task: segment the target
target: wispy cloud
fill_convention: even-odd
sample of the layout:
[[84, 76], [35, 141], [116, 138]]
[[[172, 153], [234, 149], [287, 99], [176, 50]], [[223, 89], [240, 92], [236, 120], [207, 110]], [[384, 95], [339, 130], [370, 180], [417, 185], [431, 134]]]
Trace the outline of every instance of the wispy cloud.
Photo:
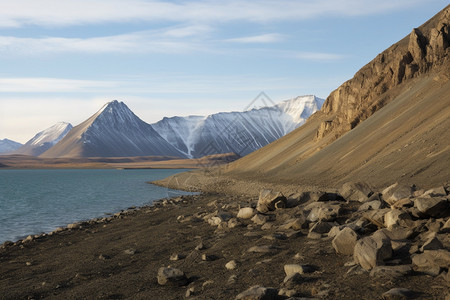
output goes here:
[[263, 34], [259, 35], [236, 38], [234, 38], [225, 40], [225, 42], [244, 43], [273, 43], [278, 42], [283, 40], [283, 36], [280, 34], [272, 33], [268, 33], [270, 34]]
[[0, 36], [0, 52], [12, 54], [38, 54], [48, 52], [108, 53], [177, 53], [186, 52], [205, 48], [197, 44], [197, 40], [192, 36], [203, 35], [210, 31], [209, 27], [203, 26], [189, 26], [184, 27], [169, 28], [161, 30], [155, 30], [135, 32], [125, 34], [99, 37], [77, 38], [54, 37], [28, 38], [8, 36]]
[[95, 89], [109, 89], [117, 86], [120, 82], [113, 81], [83, 80], [54, 78], [0, 78], [0, 92], [7, 93], [31, 93], [54, 92], [86, 92]]
[[1, 1], [0, 6], [0, 27], [18, 27], [28, 25], [51, 26], [65, 26], [89, 24], [97, 24], [109, 22], [134, 22], [138, 21], [151, 22], [163, 21], [180, 22], [191, 22], [195, 23], [241, 21], [254, 22], [285, 21], [314, 18], [324, 16], [360, 16], [395, 10], [420, 3], [420, 0], [377, 0], [323, 0], [309, 1], [277, 0], [245, 1], [234, 0], [226, 1], [219, 1], [197, 0], [181, 2], [172, 2], [152, 0], [75, 0], [15, 0], [13, 1]]

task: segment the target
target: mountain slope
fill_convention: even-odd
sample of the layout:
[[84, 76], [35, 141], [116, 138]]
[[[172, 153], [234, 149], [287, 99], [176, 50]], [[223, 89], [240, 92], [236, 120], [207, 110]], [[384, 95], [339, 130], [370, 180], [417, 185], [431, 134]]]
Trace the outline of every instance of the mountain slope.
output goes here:
[[74, 127], [71, 124], [63, 122], [58, 122], [58, 123], [38, 133], [31, 139], [21, 147], [13, 152], [15, 154], [20, 154], [27, 155], [38, 156], [52, 147], [62, 139], [66, 136], [65, 135]]
[[231, 164], [225, 173], [231, 176], [250, 179], [263, 178], [267, 181], [297, 183], [306, 182], [310, 184], [336, 186], [346, 181], [364, 180], [375, 186], [383, 186], [398, 180], [410, 183], [419, 183], [423, 185], [437, 185], [450, 180], [450, 132], [450, 34], [450, 5], [419, 28], [413, 30], [411, 34], [389, 48], [355, 74], [354, 78], [344, 83], [328, 97], [320, 112], [313, 115], [305, 124], [288, 135], [261, 149]]
[[115, 100], [106, 104], [95, 114], [88, 119], [71, 130], [68, 135], [52, 148], [42, 154], [42, 157], [113, 157], [136, 156], [149, 156], [153, 155], [174, 156], [182, 157], [184, 155], [173, 147], [165, 140], [149, 125], [136, 116], [123, 102], [119, 102]]
[[22, 146], [22, 144], [5, 138], [6, 139], [0, 140], [0, 153], [4, 153], [11, 152], [15, 150], [16, 150]]
[[294, 99], [285, 101], [273, 106], [239, 112], [218, 113], [204, 117], [198, 116], [165, 118], [151, 126], [170, 143], [181, 151], [188, 157], [199, 157], [212, 154], [233, 152], [241, 156], [246, 155], [264, 146], [285, 135], [304, 123], [307, 118], [321, 107], [325, 100], [312, 96], [302, 96]]

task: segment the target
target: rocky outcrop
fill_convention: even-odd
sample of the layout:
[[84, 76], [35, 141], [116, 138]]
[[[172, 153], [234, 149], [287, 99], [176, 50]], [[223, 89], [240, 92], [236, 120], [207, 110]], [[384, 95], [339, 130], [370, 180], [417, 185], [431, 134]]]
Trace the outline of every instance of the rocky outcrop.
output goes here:
[[433, 68], [448, 62], [449, 56], [450, 34], [450, 7], [447, 7], [432, 19], [420, 27], [413, 29], [409, 36], [387, 49], [356, 73], [354, 77], [343, 84], [329, 95], [320, 112], [324, 120], [319, 127], [316, 134], [316, 139], [319, 140], [331, 134], [333, 140], [350, 130], [369, 117], [375, 112], [392, 100], [387, 91], [410, 79], [426, 73]]

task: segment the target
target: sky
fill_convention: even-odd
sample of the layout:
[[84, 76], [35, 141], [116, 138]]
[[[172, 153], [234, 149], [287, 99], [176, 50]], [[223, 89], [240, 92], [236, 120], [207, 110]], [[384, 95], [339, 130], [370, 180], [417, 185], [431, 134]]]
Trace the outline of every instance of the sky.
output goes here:
[[116, 100], [125, 102], [140, 118], [149, 123], [156, 122], [166, 116], [206, 115], [223, 111], [239, 111], [245, 109], [262, 91], [275, 103], [302, 95], [314, 95], [324, 98], [382, 51], [409, 34], [413, 28], [419, 26], [448, 5], [448, 0], [254, 0], [250, 1], [222, 0], [159, 1], [143, 0], [0, 0], [0, 139], [6, 138], [24, 143], [36, 134], [60, 121], [69, 122], [75, 126], [93, 114], [109, 101]]

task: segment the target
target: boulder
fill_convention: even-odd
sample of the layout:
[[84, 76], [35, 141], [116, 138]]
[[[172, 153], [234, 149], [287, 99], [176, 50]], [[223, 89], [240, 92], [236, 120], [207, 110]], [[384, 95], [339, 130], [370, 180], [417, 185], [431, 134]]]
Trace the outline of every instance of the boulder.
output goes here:
[[353, 255], [355, 262], [359, 263], [364, 269], [369, 270], [375, 267], [380, 265], [384, 265], [384, 260], [391, 258], [392, 254], [392, 249], [390, 240], [388, 236], [381, 231], [377, 231], [371, 236], [365, 237], [357, 241], [355, 246]]
[[255, 210], [253, 208], [249, 207], [245, 207], [240, 209], [237, 215], [237, 218], [245, 219], [249, 219], [253, 217], [255, 213]]
[[428, 190], [424, 192], [423, 196], [440, 197], [445, 197], [447, 194], [445, 188], [442, 186], [434, 188]]
[[342, 197], [348, 201], [355, 201], [364, 202], [368, 201], [369, 198], [373, 192], [369, 186], [366, 183], [362, 182], [348, 182], [343, 184], [339, 192]]
[[312, 226], [309, 231], [310, 233], [313, 232], [321, 234], [325, 234], [329, 232], [334, 225], [335, 227], [335, 224], [336, 223], [319, 221]]
[[237, 268], [237, 262], [234, 260], [229, 261], [226, 265], [225, 263], [225, 268], [229, 270], [233, 270]]
[[450, 252], [444, 249], [440, 249], [438, 250], [425, 250], [424, 253], [412, 256], [412, 263], [416, 271], [423, 272], [433, 276], [439, 275], [441, 268], [446, 268], [447, 270], [450, 266]]
[[285, 230], [292, 229], [297, 231], [302, 229], [306, 222], [306, 220], [302, 214], [301, 216], [291, 219], [287, 220], [281, 227], [280, 225], [280, 229]]
[[274, 211], [277, 207], [281, 206], [285, 207], [286, 201], [287, 200], [285, 196], [280, 192], [275, 192], [270, 190], [264, 189], [260, 191], [259, 199], [256, 208], [258, 212], [262, 213], [266, 213], [269, 211]]
[[308, 205], [304, 208], [305, 211], [309, 211], [308, 215], [306, 219], [310, 222], [325, 221], [334, 221], [340, 214], [342, 210], [342, 205], [338, 202], [315, 202]]
[[431, 234], [425, 242], [420, 249], [421, 252], [423, 252], [426, 250], [434, 250], [443, 249], [444, 247], [441, 241], [437, 238], [436, 234]]
[[188, 280], [184, 272], [178, 269], [169, 267], [161, 267], [158, 271], [157, 279], [159, 284], [162, 285], [171, 284], [177, 286], [183, 286], [187, 284]]
[[377, 200], [373, 200], [373, 201], [366, 202], [359, 206], [358, 211], [375, 210], [376, 210], [380, 209], [382, 204], [381, 201]]
[[414, 199], [414, 207], [416, 207], [421, 214], [422, 212], [425, 216], [429, 216], [437, 218], [442, 217], [446, 217], [450, 215], [450, 203], [447, 198], [442, 197], [428, 198], [424, 197]]
[[398, 209], [393, 209], [385, 214], [384, 217], [384, 225], [389, 229], [393, 227], [394, 225], [398, 225], [401, 221], [407, 219], [411, 219], [411, 216], [405, 211]]
[[358, 239], [358, 236], [356, 232], [350, 228], [346, 227], [338, 233], [337, 234], [332, 241], [332, 245], [336, 252], [340, 254], [348, 255], [352, 255], [354, 251], [354, 248]]
[[395, 183], [382, 191], [382, 196], [384, 201], [391, 205], [392, 205], [400, 199], [409, 198], [413, 195], [413, 190], [410, 186], [404, 185], [397, 183]]
[[238, 300], [268, 300], [279, 299], [277, 290], [273, 288], [268, 288], [261, 286], [256, 285], [258, 286], [253, 286], [248, 289], [245, 291], [237, 295], [235, 299]]

